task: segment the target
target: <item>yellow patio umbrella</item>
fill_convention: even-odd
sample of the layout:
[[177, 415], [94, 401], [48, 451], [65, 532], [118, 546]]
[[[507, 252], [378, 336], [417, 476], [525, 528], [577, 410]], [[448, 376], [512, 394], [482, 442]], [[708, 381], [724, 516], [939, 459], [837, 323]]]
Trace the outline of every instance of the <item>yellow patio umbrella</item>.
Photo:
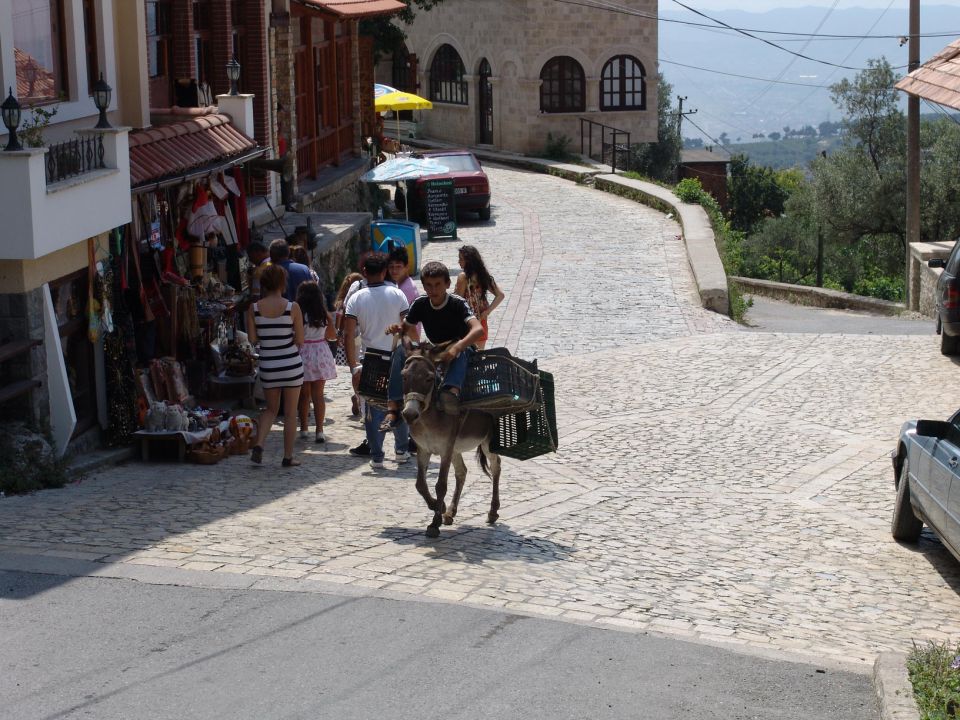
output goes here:
[[375, 109], [378, 113], [388, 110], [394, 111], [397, 119], [397, 135], [399, 140], [400, 130], [398, 111], [432, 109], [432, 102], [415, 94], [407, 92], [382, 84], [374, 84]]

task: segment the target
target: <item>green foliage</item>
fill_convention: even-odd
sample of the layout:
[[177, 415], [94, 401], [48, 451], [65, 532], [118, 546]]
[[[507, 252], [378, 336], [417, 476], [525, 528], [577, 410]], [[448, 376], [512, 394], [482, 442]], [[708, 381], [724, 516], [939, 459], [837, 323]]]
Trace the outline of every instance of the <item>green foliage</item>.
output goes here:
[[779, 184], [777, 174], [770, 168], [751, 165], [747, 157], [743, 155], [734, 155], [731, 159], [728, 186], [731, 225], [735, 229], [748, 232], [766, 217], [775, 217], [781, 215], [789, 192]]
[[682, 202], [691, 203], [699, 203], [705, 192], [699, 179], [697, 178], [687, 178], [680, 181], [676, 186], [674, 191], [677, 196]]
[[[14, 436], [8, 432], [0, 436], [0, 492], [8, 495], [29, 493], [46, 488], [61, 487], [67, 483], [66, 463], [47, 452], [42, 439], [30, 439], [19, 443], [14, 440]], [[48, 443], [52, 445], [48, 429], [45, 433]]]
[[569, 150], [572, 140], [569, 136], [562, 134], [554, 136], [552, 133], [548, 132], [544, 149], [542, 156], [549, 159], [561, 161], [569, 159], [572, 156]]
[[960, 717], [960, 642], [952, 647], [945, 643], [931, 643], [921, 647], [915, 644], [907, 659], [907, 668], [914, 692], [914, 696], [921, 715], [921, 720], [954, 720]]
[[373, 18], [361, 20], [359, 27], [360, 34], [374, 37], [374, 54], [375, 62], [385, 55], [390, 55], [406, 40], [406, 34], [399, 24], [395, 24], [392, 20], [396, 19], [408, 26], [414, 21], [417, 10], [429, 11], [444, 0], [405, 0], [407, 7], [394, 16]]
[[676, 180], [682, 144], [675, 117], [672, 113], [672, 86], [661, 78], [658, 88], [658, 142], [633, 145], [625, 169], [637, 172], [649, 178], [666, 182], [672, 182]]
[[54, 105], [49, 107], [40, 106], [29, 108], [30, 116], [23, 121], [18, 131], [18, 135], [26, 146], [35, 148], [44, 146], [45, 142], [43, 136], [43, 132], [50, 123], [52, 119], [58, 112], [58, 106]]

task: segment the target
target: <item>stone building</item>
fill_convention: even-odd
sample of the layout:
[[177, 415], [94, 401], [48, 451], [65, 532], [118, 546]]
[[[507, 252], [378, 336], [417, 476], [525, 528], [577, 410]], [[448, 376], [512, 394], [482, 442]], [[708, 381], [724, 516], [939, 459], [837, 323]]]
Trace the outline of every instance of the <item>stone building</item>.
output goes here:
[[[580, 151], [581, 133], [586, 140], [588, 126], [582, 118], [628, 133], [630, 144], [657, 140], [657, 0], [621, 0], [621, 11], [550, 0], [447, 0], [428, 12], [418, 12], [412, 27], [402, 26], [408, 36], [405, 47], [378, 64], [377, 81], [418, 93], [432, 100], [434, 109], [422, 112], [420, 131], [424, 135], [466, 146], [477, 144], [528, 154], [543, 152], [548, 134], [570, 138], [570, 151]], [[610, 135], [594, 125], [594, 144], [610, 143]], [[625, 134], [615, 142], [626, 143]]]

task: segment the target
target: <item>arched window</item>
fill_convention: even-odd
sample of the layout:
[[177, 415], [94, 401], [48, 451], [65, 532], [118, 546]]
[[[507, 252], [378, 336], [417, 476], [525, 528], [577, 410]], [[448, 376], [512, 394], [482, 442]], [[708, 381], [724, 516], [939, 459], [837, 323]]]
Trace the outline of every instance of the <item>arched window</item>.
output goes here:
[[444, 44], [437, 50], [430, 67], [430, 99], [439, 102], [468, 105], [468, 83], [464, 80], [465, 70], [462, 60], [456, 50], [450, 44]]
[[619, 55], [610, 59], [603, 68], [601, 79], [601, 109], [614, 111], [623, 110], [645, 110], [646, 102], [645, 72], [643, 66], [636, 58], [626, 55]]
[[579, 112], [585, 110], [585, 78], [582, 66], [573, 58], [566, 56], [554, 57], [545, 64], [541, 72], [540, 107], [542, 112], [552, 113], [567, 112]]

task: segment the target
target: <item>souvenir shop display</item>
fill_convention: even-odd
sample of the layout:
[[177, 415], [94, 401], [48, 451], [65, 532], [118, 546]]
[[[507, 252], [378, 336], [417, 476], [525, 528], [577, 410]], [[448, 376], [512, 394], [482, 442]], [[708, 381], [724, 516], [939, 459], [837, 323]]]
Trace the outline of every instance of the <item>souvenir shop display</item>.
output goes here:
[[243, 313], [247, 305], [241, 269], [242, 252], [249, 241], [244, 177], [240, 168], [236, 167], [196, 180], [137, 190], [132, 196], [132, 222], [112, 233], [108, 260], [97, 261], [92, 245], [90, 249], [90, 296], [87, 302], [89, 336], [104, 339], [110, 424], [106, 433], [110, 444], [122, 444], [135, 438], [140, 440], [145, 460], [156, 441], [173, 440], [178, 446], [178, 458], [210, 463], [248, 446], [254, 423], [247, 417], [208, 407], [218, 381], [249, 383], [252, 392], [257, 357], [243, 330]]

